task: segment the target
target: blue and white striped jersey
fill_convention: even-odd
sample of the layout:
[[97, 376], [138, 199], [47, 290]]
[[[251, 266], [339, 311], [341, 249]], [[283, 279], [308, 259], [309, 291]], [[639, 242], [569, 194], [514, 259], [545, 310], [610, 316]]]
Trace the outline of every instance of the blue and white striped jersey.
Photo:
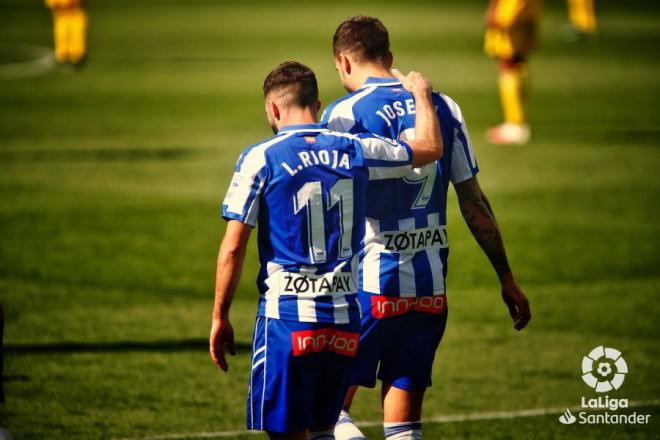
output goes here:
[[367, 186], [369, 180], [387, 179], [407, 174], [411, 169], [412, 151], [406, 143], [365, 134], [355, 135], [329, 131], [322, 124], [306, 124], [285, 127], [273, 138], [247, 148], [240, 157], [222, 208], [222, 216], [228, 220], [236, 220], [252, 226], [258, 225], [258, 247], [261, 266], [257, 282], [260, 293], [259, 316], [297, 321], [341, 324], [359, 322], [361, 313], [357, 297], [357, 256], [364, 236]]
[[[413, 170], [404, 177], [369, 184], [364, 253], [360, 265], [360, 289], [370, 293], [396, 297], [410, 297], [445, 294], [445, 280], [447, 268], [448, 246], [446, 226], [446, 207], [448, 182], [459, 183], [477, 175], [478, 168], [463, 117], [458, 106], [450, 97], [434, 92], [433, 97], [440, 122], [444, 146], [443, 158], [435, 163]], [[404, 89], [399, 81], [393, 78], [369, 78], [361, 88], [334, 102], [325, 110], [322, 119], [330, 129], [350, 133], [372, 133], [394, 139], [405, 140], [414, 138], [414, 124], [415, 102], [412, 95]]]

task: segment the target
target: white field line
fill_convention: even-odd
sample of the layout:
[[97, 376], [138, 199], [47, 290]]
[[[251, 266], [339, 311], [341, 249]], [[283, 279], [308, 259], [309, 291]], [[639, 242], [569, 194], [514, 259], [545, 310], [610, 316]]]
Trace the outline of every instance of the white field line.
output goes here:
[[9, 43], [0, 43], [0, 46], [11, 48], [18, 52], [30, 55], [31, 59], [26, 61], [12, 63], [0, 64], [0, 80], [7, 80], [27, 78], [37, 76], [45, 73], [51, 70], [56, 64], [52, 49], [44, 47], [29, 44]]
[[[436, 424], [469, 421], [475, 421], [501, 419], [508, 419], [528, 417], [533, 417], [556, 414], [562, 414], [567, 409], [574, 411], [578, 411], [582, 409], [581, 405], [571, 407], [560, 407], [540, 408], [511, 411], [493, 411], [442, 416], [440, 415], [423, 419], [422, 422], [426, 424]], [[166, 434], [143, 437], [113, 439], [116, 440], [168, 440], [191, 439], [218, 438], [229, 438], [241, 435], [259, 434], [260, 431], [234, 430], [230, 431], [202, 432], [180, 433]], [[660, 399], [652, 399], [654, 400], [636, 401], [629, 401], [629, 408], [648, 406], [660, 406]], [[382, 420], [372, 420], [368, 421], [356, 422], [359, 427], [373, 427], [382, 425]]]

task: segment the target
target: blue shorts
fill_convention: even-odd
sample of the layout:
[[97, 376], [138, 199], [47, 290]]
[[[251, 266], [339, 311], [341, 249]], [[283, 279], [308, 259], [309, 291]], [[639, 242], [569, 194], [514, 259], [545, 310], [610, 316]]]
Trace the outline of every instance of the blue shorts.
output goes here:
[[398, 388], [409, 391], [422, 391], [431, 385], [431, 374], [436, 350], [443, 336], [447, 319], [446, 295], [411, 298], [389, 297], [360, 292], [359, 297], [363, 313], [360, 331], [361, 335], [356, 362], [351, 378], [351, 384], [374, 388], [377, 378]]
[[353, 365], [359, 341], [359, 323], [341, 325], [317, 323], [309, 323], [257, 317], [253, 342], [252, 362], [247, 407], [247, 427], [251, 430], [262, 430], [280, 433], [289, 433], [304, 430], [311, 427], [319, 428], [335, 426], [350, 382], [350, 372]]

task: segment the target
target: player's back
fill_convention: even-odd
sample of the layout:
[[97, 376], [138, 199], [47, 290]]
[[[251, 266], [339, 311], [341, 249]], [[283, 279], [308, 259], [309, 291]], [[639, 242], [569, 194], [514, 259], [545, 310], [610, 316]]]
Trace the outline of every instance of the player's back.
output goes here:
[[223, 207], [223, 217], [254, 225], [259, 224], [258, 241], [261, 267], [258, 279], [259, 291], [263, 294], [260, 309], [261, 316], [302, 321], [343, 323], [359, 321], [359, 311], [357, 300], [357, 254], [364, 236], [367, 183], [369, 179], [388, 175], [398, 169], [410, 169], [411, 153], [409, 147], [368, 136], [363, 137], [328, 131], [318, 123], [285, 127], [273, 138], [249, 148], [241, 156]]
[[276, 144], [266, 152], [267, 167], [269, 171], [268, 186], [263, 196], [259, 213], [260, 227], [259, 236], [262, 262], [279, 265], [287, 271], [313, 270], [324, 273], [332, 271], [352, 258], [360, 245], [360, 224], [354, 232], [354, 220], [364, 218], [364, 203], [355, 203], [354, 194], [365, 193], [368, 177], [361, 152], [350, 137], [330, 134], [324, 129], [287, 129], [284, 133], [285, 140]]
[[[364, 291], [391, 296], [424, 296], [444, 293], [448, 250], [446, 226], [446, 196], [449, 181], [458, 182], [473, 176], [478, 171], [462, 116], [456, 103], [445, 95], [434, 93], [433, 97], [441, 127], [444, 148], [442, 159], [425, 167], [414, 169], [406, 176], [369, 184], [367, 194], [369, 202], [366, 214], [365, 255], [362, 262], [361, 287]], [[353, 133], [368, 132], [401, 140], [414, 139], [415, 103], [412, 95], [404, 89], [398, 81], [391, 78], [369, 78], [363, 87], [330, 105], [324, 113], [323, 121], [328, 123], [329, 128]]]

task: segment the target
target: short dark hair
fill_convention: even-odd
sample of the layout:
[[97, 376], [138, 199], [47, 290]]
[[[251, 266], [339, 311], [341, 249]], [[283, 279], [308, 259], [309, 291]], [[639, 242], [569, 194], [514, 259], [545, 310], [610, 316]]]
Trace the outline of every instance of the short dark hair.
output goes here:
[[349, 18], [340, 24], [336, 30], [333, 39], [333, 48], [335, 57], [341, 52], [351, 53], [359, 63], [368, 62], [378, 62], [386, 64], [390, 48], [389, 37], [388, 31], [381, 21], [375, 17], [365, 16], [355, 16]]
[[312, 69], [296, 61], [287, 61], [280, 64], [267, 75], [264, 81], [263, 88], [264, 97], [268, 96], [271, 92], [277, 92], [286, 93], [288, 104], [303, 108], [308, 107], [312, 107], [318, 102], [318, 86], [315, 74]]

